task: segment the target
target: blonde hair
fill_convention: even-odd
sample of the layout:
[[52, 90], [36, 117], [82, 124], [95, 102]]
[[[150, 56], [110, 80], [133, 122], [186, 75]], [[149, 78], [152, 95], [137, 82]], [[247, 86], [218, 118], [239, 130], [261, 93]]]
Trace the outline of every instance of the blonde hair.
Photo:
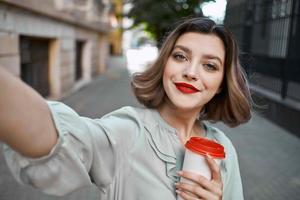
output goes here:
[[205, 106], [200, 115], [201, 119], [213, 122], [221, 121], [232, 127], [248, 121], [251, 117], [251, 97], [246, 77], [243, 71], [238, 58], [239, 52], [237, 44], [233, 36], [224, 26], [218, 25], [212, 20], [205, 18], [193, 18], [184, 21], [168, 35], [162, 46], [158, 57], [156, 60], [146, 71], [133, 74], [131, 84], [134, 93], [138, 101], [148, 108], [157, 108], [164, 103], [167, 97], [163, 87], [162, 76], [163, 78], [164, 68], [178, 38], [185, 33], [190, 32], [209, 34], [213, 34], [220, 38], [223, 41], [225, 49], [224, 78], [221, 87], [221, 92], [215, 95]]

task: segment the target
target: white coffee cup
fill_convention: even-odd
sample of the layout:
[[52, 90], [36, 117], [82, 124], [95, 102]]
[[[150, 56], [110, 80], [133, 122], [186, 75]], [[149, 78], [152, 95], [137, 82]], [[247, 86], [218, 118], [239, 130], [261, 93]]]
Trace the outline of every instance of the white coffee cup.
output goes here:
[[[185, 144], [186, 149], [185, 154], [182, 170], [187, 171], [204, 176], [205, 177], [209, 180], [212, 178], [211, 171], [209, 167], [205, 157], [207, 154], [211, 156], [217, 163], [219, 166], [221, 162], [221, 160], [225, 158], [225, 154], [224, 147], [220, 144], [215, 142], [215, 141], [203, 138], [197, 137], [191, 137], [189, 141]], [[191, 181], [181, 177], [180, 182], [183, 182], [191, 184], [195, 184], [195, 183]], [[179, 196], [178, 196], [177, 200], [181, 200], [183, 199]]]

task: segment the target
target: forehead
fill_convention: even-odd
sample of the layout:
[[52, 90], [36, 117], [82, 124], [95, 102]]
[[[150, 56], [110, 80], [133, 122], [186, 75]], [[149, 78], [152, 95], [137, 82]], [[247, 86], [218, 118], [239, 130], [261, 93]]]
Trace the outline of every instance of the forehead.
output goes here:
[[175, 44], [175, 48], [177, 45], [182, 46], [183, 46], [189, 49], [192, 53], [196, 55], [199, 54], [207, 54], [217, 56], [221, 58], [223, 61], [225, 58], [225, 48], [223, 42], [219, 37], [214, 34], [196, 33], [192, 32], [188, 32], [180, 36], [177, 40]]

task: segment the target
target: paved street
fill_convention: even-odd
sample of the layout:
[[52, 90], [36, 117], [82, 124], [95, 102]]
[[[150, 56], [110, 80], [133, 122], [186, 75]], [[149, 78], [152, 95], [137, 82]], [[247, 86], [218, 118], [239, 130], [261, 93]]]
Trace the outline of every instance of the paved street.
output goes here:
[[[244, 186], [245, 200], [284, 200], [282, 199], [294, 200], [299, 199], [300, 193], [300, 139], [295, 136], [258, 115], [254, 114], [252, 120], [248, 123], [237, 128], [231, 129], [221, 124], [217, 124], [231, 139], [237, 150], [239, 157], [241, 170]], [[83, 88], [78, 92], [62, 100], [69, 105], [82, 115], [93, 117], [99, 117], [115, 109], [125, 105], [138, 105], [130, 90], [129, 77], [124, 64], [124, 59], [120, 58], [115, 58], [110, 61], [109, 70], [103, 75], [98, 77], [89, 85]], [[87, 188], [65, 197], [58, 198], [45, 195], [28, 187], [18, 185], [7, 170], [1, 150], [0, 152], [0, 200], [54, 200], [58, 199], [71, 200], [80, 200], [84, 199], [95, 200], [98, 198], [96, 187]]]

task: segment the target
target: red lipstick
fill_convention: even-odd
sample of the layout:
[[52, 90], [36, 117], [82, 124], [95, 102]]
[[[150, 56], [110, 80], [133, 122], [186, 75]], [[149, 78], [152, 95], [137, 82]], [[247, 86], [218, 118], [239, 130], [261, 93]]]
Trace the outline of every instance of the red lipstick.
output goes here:
[[184, 93], [189, 94], [195, 93], [201, 91], [199, 90], [195, 87], [192, 85], [185, 83], [181, 82], [179, 83], [175, 83], [176, 88], [180, 91]]

